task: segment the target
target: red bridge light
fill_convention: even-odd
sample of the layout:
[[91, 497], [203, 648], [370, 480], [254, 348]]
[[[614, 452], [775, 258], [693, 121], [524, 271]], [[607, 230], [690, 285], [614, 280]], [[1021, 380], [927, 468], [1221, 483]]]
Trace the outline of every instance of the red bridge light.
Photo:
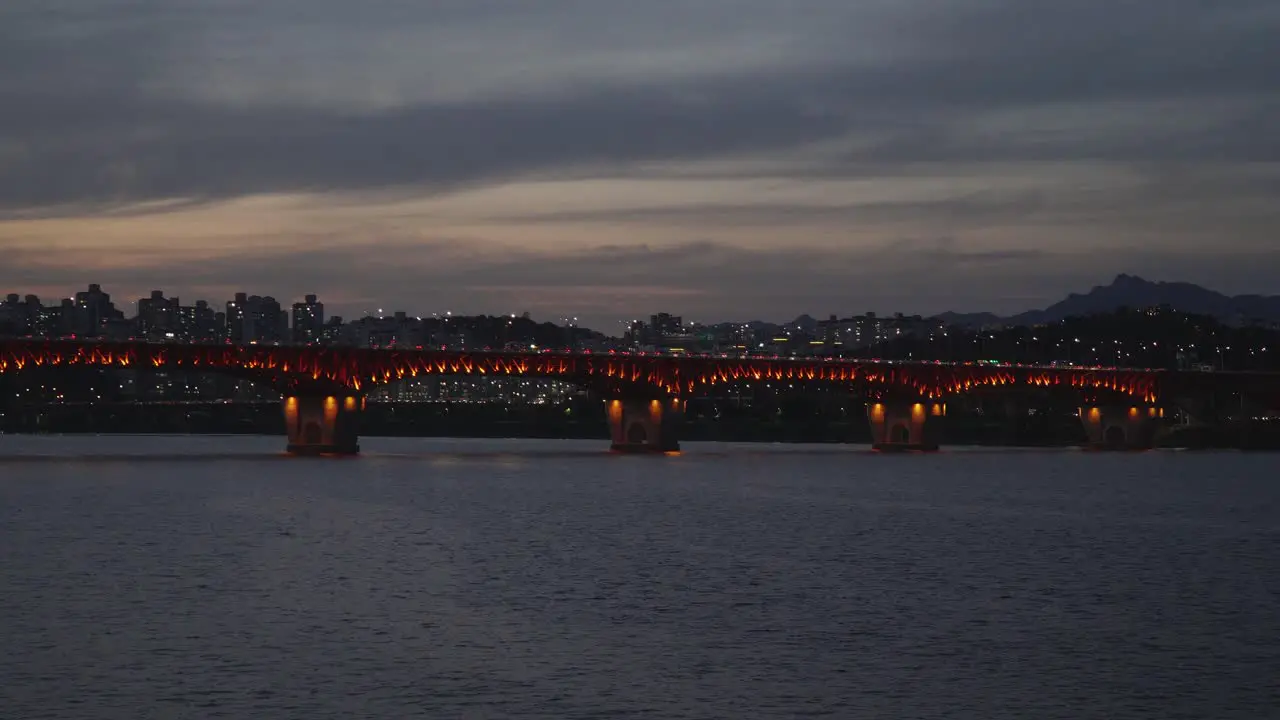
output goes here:
[[415, 352], [318, 346], [218, 346], [112, 342], [23, 340], [0, 340], [0, 370], [20, 369], [27, 365], [75, 365], [127, 367], [138, 361], [156, 367], [197, 368], [213, 370], [234, 368], [297, 376], [357, 389], [421, 374], [447, 374], [556, 377], [589, 381], [591, 377], [612, 378], [653, 387], [672, 394], [696, 393], [698, 387], [734, 382], [820, 382], [856, 385], [869, 395], [880, 388], [902, 387], [930, 399], [981, 388], [1064, 386], [1105, 390], [1153, 401], [1160, 393], [1161, 371], [1066, 367], [1025, 367], [1009, 363], [995, 364], [891, 363], [882, 360], [798, 359], [777, 356], [745, 358], [703, 355], [671, 356], [660, 353], [608, 350], [608, 361], [591, 363], [589, 350], [516, 352], [427, 350], [414, 346]]

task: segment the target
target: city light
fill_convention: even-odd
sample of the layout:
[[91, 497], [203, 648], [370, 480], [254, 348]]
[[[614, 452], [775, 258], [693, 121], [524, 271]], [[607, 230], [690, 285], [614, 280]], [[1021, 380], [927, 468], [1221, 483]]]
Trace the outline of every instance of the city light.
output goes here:
[[[759, 381], [771, 390], [811, 380], [848, 383], [886, 383], [860, 363], [896, 369], [913, 391], [940, 396], [987, 385], [1002, 386], [1027, 382], [1042, 387], [1046, 377], [1025, 371], [1035, 368], [1113, 373], [1111, 380], [1076, 376], [1072, 387], [1101, 389], [1141, 397], [1153, 390], [1130, 376], [1118, 381], [1124, 370], [1204, 372], [1279, 370], [1268, 348], [1279, 341], [1276, 327], [1234, 327], [1210, 320], [1143, 311], [1112, 317], [1110, 330], [1099, 321], [1069, 319], [1028, 328], [965, 328], [918, 316], [865, 314], [778, 324], [733, 322], [702, 324], [665, 312], [626, 322], [617, 337], [578, 327], [578, 316], [553, 316], [558, 322], [539, 323], [525, 315], [457, 316], [450, 310], [426, 317], [378, 308], [377, 313], [349, 321], [329, 316], [315, 294], [287, 306], [271, 297], [240, 293], [220, 306], [200, 301], [188, 305], [157, 290], [129, 305], [137, 314], [126, 318], [100, 286], [94, 286], [48, 308], [29, 296], [10, 295], [0, 303], [0, 337], [216, 348], [248, 357], [251, 367], [276, 372], [318, 361], [294, 350], [315, 347], [443, 354], [445, 367], [428, 368], [409, 360], [368, 373], [362, 369], [310, 366], [314, 381], [329, 380], [377, 397], [409, 402], [433, 402], [455, 398], [469, 402], [562, 403], [577, 389], [578, 357], [618, 358], [613, 371], [642, 374], [661, 391], [686, 395], [706, 385], [724, 386]], [[266, 397], [249, 382], [197, 382], [177, 367], [178, 377], [113, 377], [101, 386], [56, 393], [25, 385], [14, 392], [51, 398], [146, 397], [187, 398]], [[708, 363], [706, 368], [680, 377], [642, 365], [655, 357]], [[173, 367], [144, 353], [109, 363], [77, 361], [111, 368]], [[982, 369], [980, 375], [925, 378], [921, 364]], [[442, 384], [440, 378], [452, 372], [466, 377], [465, 385]], [[199, 361], [211, 369], [227, 361], [210, 357]], [[516, 385], [503, 385], [498, 377], [521, 377]], [[563, 369], [551, 364], [572, 359]]]

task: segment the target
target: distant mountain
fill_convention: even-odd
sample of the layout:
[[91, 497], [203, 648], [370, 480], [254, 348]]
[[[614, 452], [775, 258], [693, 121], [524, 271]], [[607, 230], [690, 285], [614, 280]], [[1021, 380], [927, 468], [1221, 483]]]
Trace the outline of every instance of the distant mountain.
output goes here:
[[1027, 325], [1051, 323], [1070, 317], [1112, 312], [1121, 308], [1140, 308], [1166, 306], [1179, 311], [1212, 316], [1226, 323], [1237, 324], [1256, 322], [1280, 323], [1280, 296], [1243, 295], [1229, 296], [1186, 282], [1152, 282], [1133, 275], [1120, 274], [1108, 285], [1095, 287], [1086, 294], [1072, 293], [1065, 299], [1042, 310], [1034, 310], [1003, 318], [990, 313], [944, 313], [935, 317], [949, 324], [968, 326], [984, 326], [1000, 324]]
[[796, 318], [792, 323], [793, 326], [803, 331], [812, 332], [816, 330], [818, 326], [817, 320], [807, 314], [803, 314]]

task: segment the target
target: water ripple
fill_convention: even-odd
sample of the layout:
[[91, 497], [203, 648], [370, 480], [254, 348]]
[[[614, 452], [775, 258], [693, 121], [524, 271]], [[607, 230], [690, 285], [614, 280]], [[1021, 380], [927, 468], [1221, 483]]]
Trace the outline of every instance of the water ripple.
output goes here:
[[0, 446], [40, 460], [0, 460], [0, 716], [20, 718], [702, 718], [1269, 718], [1280, 705], [1280, 490], [1273, 456], [1238, 454], [953, 453], [889, 459], [843, 449], [692, 447], [679, 458], [617, 458], [600, 453], [598, 444], [369, 440], [370, 456], [349, 462], [281, 462], [275, 438], [136, 439], [114, 448], [99, 439], [4, 439]]

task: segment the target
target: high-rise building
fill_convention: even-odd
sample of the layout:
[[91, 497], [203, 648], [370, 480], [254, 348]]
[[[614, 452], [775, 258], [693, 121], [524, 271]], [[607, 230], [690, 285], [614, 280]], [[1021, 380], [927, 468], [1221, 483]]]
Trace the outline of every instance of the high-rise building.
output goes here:
[[137, 304], [137, 323], [139, 336], [150, 339], [175, 338], [179, 329], [179, 320], [178, 316], [179, 298], [166, 298], [162, 290], [153, 290], [148, 298], [141, 298]]
[[288, 323], [288, 316], [282, 309], [279, 302], [270, 296], [249, 296], [245, 293], [237, 293], [234, 300], [227, 303], [225, 316], [226, 320], [226, 336], [233, 343], [245, 343], [274, 344], [282, 342], [287, 337]]
[[650, 325], [653, 331], [660, 337], [670, 335], [680, 335], [683, 331], [683, 324], [682, 317], [670, 315], [669, 313], [660, 313], [652, 315]]
[[43, 308], [37, 296], [33, 295], [28, 295], [21, 297], [16, 293], [10, 293], [0, 305], [0, 334], [14, 335], [18, 336], [43, 334], [40, 321]]
[[318, 342], [322, 340], [325, 322], [324, 307], [323, 303], [319, 303], [315, 294], [305, 296], [304, 302], [292, 304], [292, 339], [294, 343], [305, 344]]
[[116, 309], [108, 293], [102, 291], [99, 284], [90, 284], [88, 290], [77, 293], [73, 301], [69, 319], [64, 317], [64, 322], [68, 323], [69, 332], [78, 335], [94, 337], [99, 335], [102, 327], [108, 320], [123, 319], [123, 313]]
[[208, 342], [219, 339], [219, 315], [204, 300], [200, 300], [193, 306], [178, 306], [177, 311], [177, 323], [178, 329], [176, 336], [187, 342]]
[[224, 319], [226, 337], [233, 343], [239, 344], [245, 342], [244, 335], [244, 321], [247, 310], [248, 298], [246, 293], [236, 293], [233, 300], [226, 302]]
[[48, 328], [47, 334], [54, 337], [65, 337], [75, 334], [81, 334], [79, 326], [79, 318], [81, 314], [78, 310], [76, 302], [73, 298], [63, 298], [57, 308], [50, 308], [45, 311], [46, 317], [45, 323]]
[[324, 343], [329, 344], [336, 344], [342, 341], [344, 323], [342, 316], [332, 316], [327, 321], [322, 328], [320, 340]]

